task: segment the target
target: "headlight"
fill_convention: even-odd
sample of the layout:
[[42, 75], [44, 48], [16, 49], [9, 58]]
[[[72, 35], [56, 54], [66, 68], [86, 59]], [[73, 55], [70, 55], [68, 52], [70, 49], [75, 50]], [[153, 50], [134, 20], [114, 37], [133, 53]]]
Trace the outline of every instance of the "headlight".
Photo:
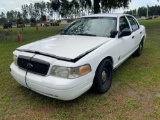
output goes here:
[[75, 67], [68, 67], [54, 66], [53, 67], [51, 71], [51, 74], [58, 77], [66, 78], [70, 79], [77, 78], [86, 74], [90, 72], [91, 70], [91, 69], [90, 65], [83, 65], [85, 66]]
[[17, 67], [17, 56], [15, 55], [13, 55], [13, 62]]

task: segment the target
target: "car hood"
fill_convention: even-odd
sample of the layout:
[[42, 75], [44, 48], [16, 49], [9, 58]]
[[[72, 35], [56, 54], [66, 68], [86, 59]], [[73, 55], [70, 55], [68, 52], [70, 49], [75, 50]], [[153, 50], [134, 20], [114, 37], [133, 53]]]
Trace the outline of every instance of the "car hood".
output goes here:
[[112, 38], [100, 37], [90, 36], [86, 36], [68, 35], [58, 35], [50, 37], [25, 45], [18, 48], [17, 49], [17, 50], [30, 52], [34, 52], [43, 54], [53, 56], [58, 58], [72, 60], [77, 58], [95, 49], [105, 43], [109, 41]]

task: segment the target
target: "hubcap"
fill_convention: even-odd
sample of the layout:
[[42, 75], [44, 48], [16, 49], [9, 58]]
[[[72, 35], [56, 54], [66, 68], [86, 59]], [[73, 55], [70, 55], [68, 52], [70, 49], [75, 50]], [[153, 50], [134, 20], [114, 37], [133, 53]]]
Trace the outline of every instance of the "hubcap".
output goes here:
[[103, 71], [102, 74], [102, 82], [104, 83], [105, 82], [107, 78], [107, 74], [106, 71]]

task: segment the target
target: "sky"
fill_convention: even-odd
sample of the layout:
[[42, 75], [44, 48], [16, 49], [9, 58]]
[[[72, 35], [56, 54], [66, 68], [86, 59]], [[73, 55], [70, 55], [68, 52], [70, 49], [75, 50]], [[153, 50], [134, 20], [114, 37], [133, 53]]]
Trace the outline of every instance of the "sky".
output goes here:
[[[8, 11], [12, 10], [21, 11], [21, 6], [25, 4], [35, 3], [38, 2], [42, 2], [42, 0], [4, 0], [0, 0], [0, 15], [2, 11], [3, 12], [6, 13]], [[130, 0], [133, 1], [129, 4], [129, 8], [128, 10], [138, 9], [138, 8], [143, 6], [147, 7], [147, 5], [152, 6], [156, 5], [160, 5], [160, 2], [157, 2], [157, 0]], [[114, 12], [119, 13], [123, 13], [124, 10], [122, 9], [117, 9], [119, 10], [115, 10]], [[43, 0], [45, 2], [50, 2], [50, 0]]]

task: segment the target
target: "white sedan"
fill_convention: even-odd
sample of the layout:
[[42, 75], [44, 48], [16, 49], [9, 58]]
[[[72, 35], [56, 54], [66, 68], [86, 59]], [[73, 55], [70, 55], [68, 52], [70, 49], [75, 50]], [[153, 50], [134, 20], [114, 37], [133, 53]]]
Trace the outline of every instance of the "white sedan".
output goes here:
[[112, 77], [113, 69], [116, 68], [130, 56], [133, 54], [137, 56], [140, 56], [142, 52], [143, 46], [146, 36], [145, 27], [139, 24], [137, 20], [133, 16], [125, 14], [95, 14], [80, 18], [61, 31], [62, 32], [58, 35], [50, 37], [22, 46], [16, 49], [13, 53], [14, 62], [10, 65], [10, 72], [13, 77], [17, 82], [26, 87], [41, 94], [54, 98], [62, 100], [70, 100], [74, 99], [78, 97], [87, 91], [91, 88], [96, 92], [101, 93], [105, 93], [110, 88], [112, 81]]

